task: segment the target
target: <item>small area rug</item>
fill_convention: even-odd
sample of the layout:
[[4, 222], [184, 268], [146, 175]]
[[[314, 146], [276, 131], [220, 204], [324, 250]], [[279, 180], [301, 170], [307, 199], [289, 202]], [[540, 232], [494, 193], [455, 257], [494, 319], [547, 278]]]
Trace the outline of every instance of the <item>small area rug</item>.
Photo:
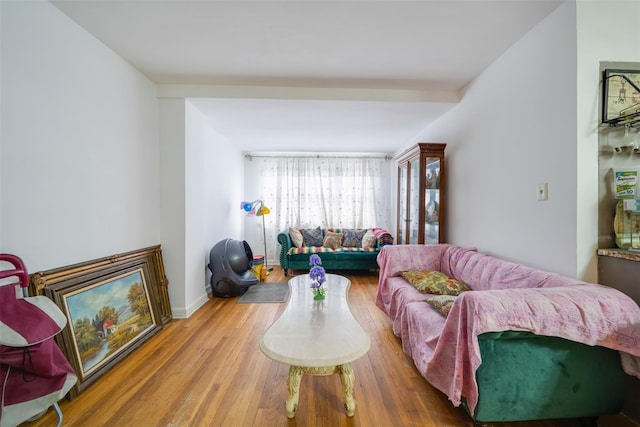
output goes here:
[[281, 303], [286, 301], [289, 293], [289, 287], [287, 282], [276, 282], [260, 283], [260, 282], [248, 288], [248, 289], [237, 301], [237, 303]]

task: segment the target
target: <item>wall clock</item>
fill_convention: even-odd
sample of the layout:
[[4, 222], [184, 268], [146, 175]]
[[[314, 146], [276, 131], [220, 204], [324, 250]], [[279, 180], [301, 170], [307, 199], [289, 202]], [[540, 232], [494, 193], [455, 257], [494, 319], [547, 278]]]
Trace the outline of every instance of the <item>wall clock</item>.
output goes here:
[[605, 69], [603, 77], [603, 109], [602, 122], [614, 126], [618, 124], [626, 123], [635, 116], [640, 121], [640, 70], [633, 70]]

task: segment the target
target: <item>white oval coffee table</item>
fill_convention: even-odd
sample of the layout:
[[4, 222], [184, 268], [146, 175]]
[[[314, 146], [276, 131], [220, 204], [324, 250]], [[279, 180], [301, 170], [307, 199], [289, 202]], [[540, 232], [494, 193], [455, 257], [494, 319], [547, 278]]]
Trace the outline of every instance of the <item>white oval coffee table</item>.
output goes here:
[[289, 281], [290, 293], [287, 307], [277, 320], [267, 329], [260, 342], [260, 348], [267, 357], [290, 366], [287, 382], [289, 394], [285, 405], [288, 417], [293, 419], [298, 403], [300, 382], [303, 374], [316, 375], [330, 375], [338, 372], [342, 385], [346, 411], [348, 416], [353, 416], [356, 404], [353, 394], [355, 376], [349, 363], [365, 354], [370, 349], [370, 340], [349, 309], [347, 293], [351, 282], [343, 276], [326, 274], [326, 299], [315, 302], [309, 284], [309, 275], [305, 274], [293, 278]]

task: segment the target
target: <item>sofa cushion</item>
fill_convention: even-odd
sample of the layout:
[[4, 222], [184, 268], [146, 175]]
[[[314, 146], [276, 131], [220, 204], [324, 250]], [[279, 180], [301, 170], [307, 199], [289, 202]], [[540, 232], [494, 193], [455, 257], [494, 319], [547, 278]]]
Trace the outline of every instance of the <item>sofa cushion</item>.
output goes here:
[[293, 227], [289, 227], [289, 235], [294, 246], [299, 248], [303, 246], [304, 240], [304, 238], [302, 234], [299, 229]]
[[458, 295], [463, 292], [471, 290], [468, 286], [461, 282], [451, 278], [441, 272], [433, 270], [427, 270], [423, 271], [419, 270], [410, 270], [399, 272], [403, 277], [418, 290], [423, 293], [443, 295]]
[[300, 248], [292, 247], [287, 251], [287, 255], [292, 256], [292, 255], [320, 253], [332, 253], [348, 256], [352, 254], [356, 256], [359, 254], [374, 254], [369, 256], [377, 256], [378, 252], [378, 249], [348, 248], [342, 247], [335, 249], [330, 248], [325, 246], [304, 246]]
[[430, 305], [438, 312], [446, 317], [449, 313], [453, 304], [458, 296], [450, 295], [433, 295], [428, 297], [424, 301]]
[[344, 233], [343, 237], [342, 246], [347, 247], [355, 247], [359, 248], [362, 247], [362, 241], [363, 237], [367, 230], [361, 229], [345, 229], [343, 233]]
[[340, 247], [342, 245], [343, 233], [327, 232], [326, 231], [324, 238], [322, 246], [324, 246], [332, 249], [336, 249]]
[[347, 261], [351, 260], [355, 261], [360, 260], [364, 258], [371, 258], [376, 259], [378, 251], [375, 249], [349, 248], [341, 247], [335, 251], [335, 258], [343, 261]]
[[366, 249], [375, 248], [377, 245], [377, 239], [375, 235], [372, 230], [368, 230], [364, 235], [362, 239], [362, 243], [361, 244], [362, 248], [368, 248]]
[[309, 255], [315, 253], [332, 253], [336, 251], [336, 250], [327, 247], [321, 246], [304, 246], [300, 248], [292, 247], [288, 250], [287, 255]]
[[302, 229], [300, 230], [304, 238], [304, 246], [323, 246], [323, 234], [322, 230], [319, 226], [314, 229]]

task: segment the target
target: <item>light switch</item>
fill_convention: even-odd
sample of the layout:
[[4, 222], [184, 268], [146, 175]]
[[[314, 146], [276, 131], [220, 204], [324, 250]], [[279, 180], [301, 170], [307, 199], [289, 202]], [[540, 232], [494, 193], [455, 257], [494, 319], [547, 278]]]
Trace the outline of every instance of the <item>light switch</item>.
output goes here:
[[548, 200], [548, 183], [542, 183], [537, 185], [537, 200], [540, 201], [544, 201]]

